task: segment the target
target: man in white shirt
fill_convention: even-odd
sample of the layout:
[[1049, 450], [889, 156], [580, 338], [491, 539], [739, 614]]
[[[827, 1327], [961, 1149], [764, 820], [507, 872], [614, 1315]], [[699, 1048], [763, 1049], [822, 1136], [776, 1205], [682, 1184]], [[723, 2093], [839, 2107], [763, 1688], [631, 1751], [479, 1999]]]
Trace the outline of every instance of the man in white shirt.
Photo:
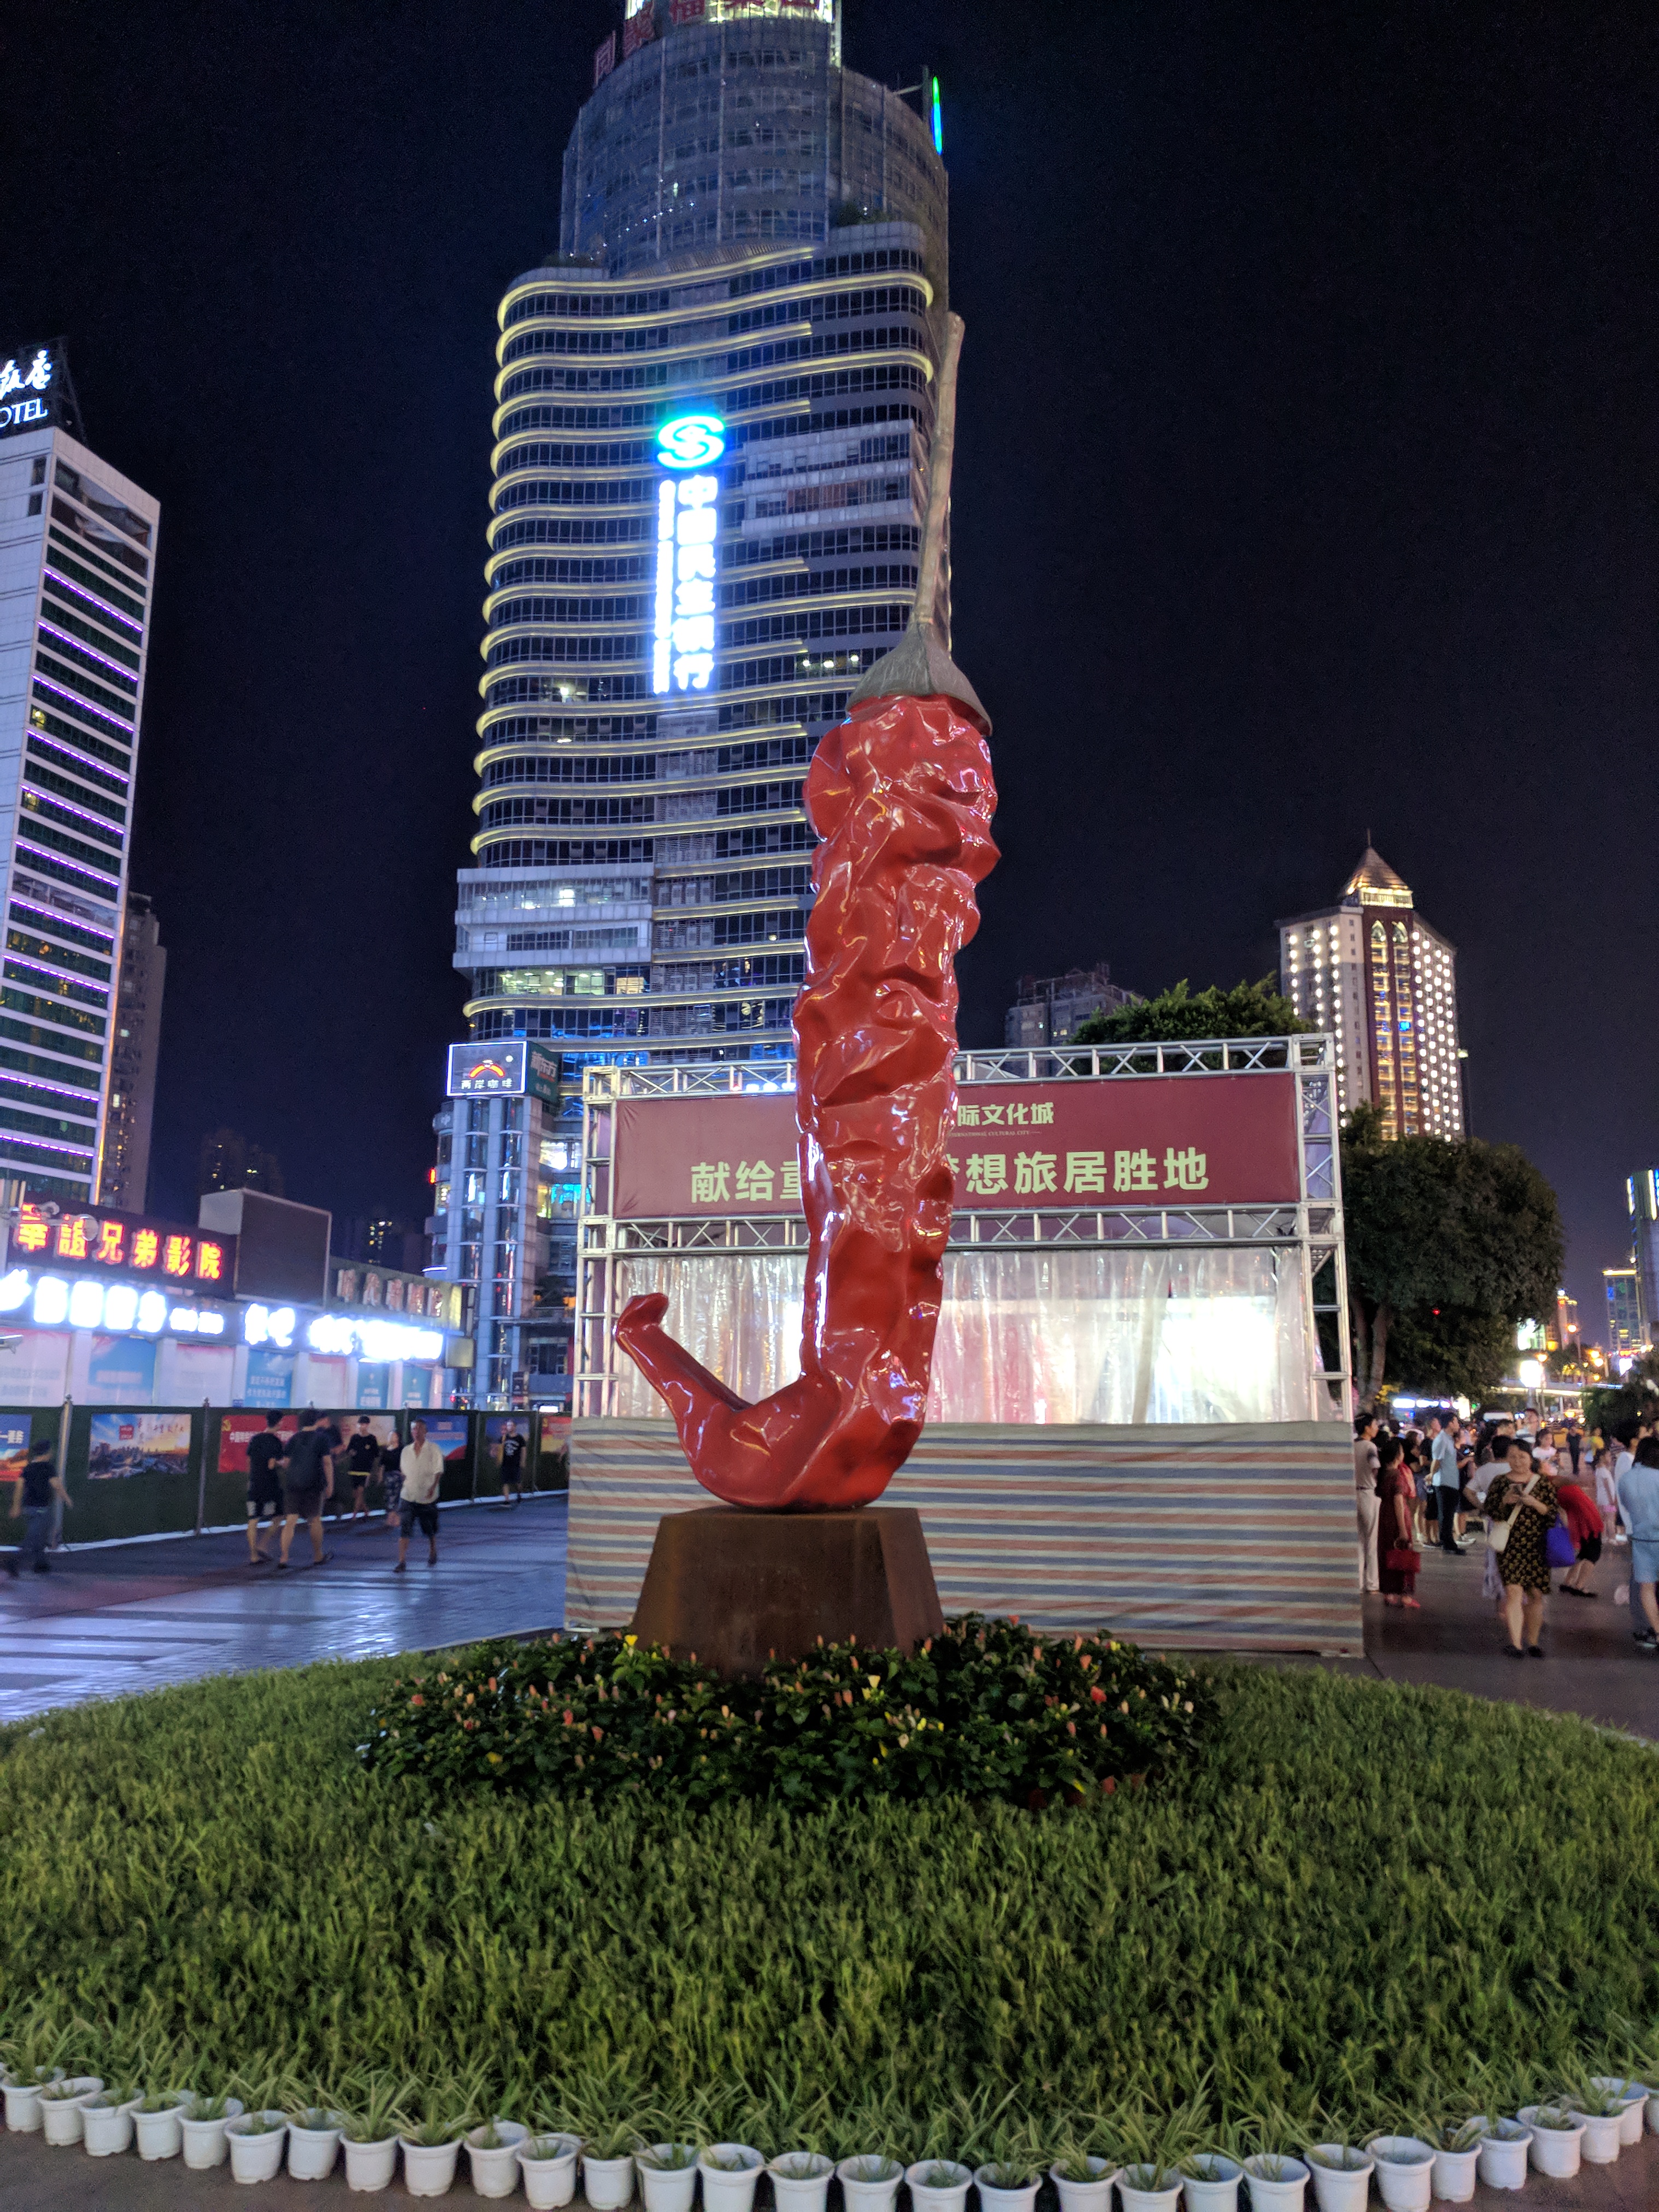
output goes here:
[[417, 1526], [428, 1540], [428, 1567], [437, 1562], [438, 1497], [445, 1462], [441, 1449], [428, 1437], [425, 1423], [416, 1416], [410, 1423], [410, 1442], [404, 1447], [400, 1458], [402, 1482], [399, 1506], [399, 1543], [396, 1572], [405, 1572], [407, 1553], [412, 1532]]
[[1434, 1489], [1440, 1548], [1457, 1557], [1464, 1555], [1456, 1540], [1455, 1520], [1462, 1501], [1462, 1483], [1457, 1463], [1457, 1440], [1455, 1422], [1443, 1424], [1438, 1416], [1431, 1416], [1429, 1425], [1431, 1476]]

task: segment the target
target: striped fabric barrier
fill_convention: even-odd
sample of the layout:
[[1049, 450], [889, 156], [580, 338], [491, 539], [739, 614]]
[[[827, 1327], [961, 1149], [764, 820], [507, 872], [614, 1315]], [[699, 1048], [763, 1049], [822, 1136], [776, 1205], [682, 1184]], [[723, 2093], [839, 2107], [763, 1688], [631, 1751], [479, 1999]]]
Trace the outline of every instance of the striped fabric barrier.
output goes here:
[[[1345, 1427], [1318, 1423], [1201, 1427], [1006, 1426], [933, 1425], [879, 1502], [920, 1512], [945, 1611], [1013, 1614], [1047, 1632], [1107, 1629], [1157, 1648], [1358, 1652], [1364, 1649], [1358, 1589], [1352, 1452]], [[566, 1622], [576, 1629], [621, 1625], [631, 1618], [661, 1515], [712, 1504], [691, 1476], [669, 1421], [578, 1420], [572, 1427]]]

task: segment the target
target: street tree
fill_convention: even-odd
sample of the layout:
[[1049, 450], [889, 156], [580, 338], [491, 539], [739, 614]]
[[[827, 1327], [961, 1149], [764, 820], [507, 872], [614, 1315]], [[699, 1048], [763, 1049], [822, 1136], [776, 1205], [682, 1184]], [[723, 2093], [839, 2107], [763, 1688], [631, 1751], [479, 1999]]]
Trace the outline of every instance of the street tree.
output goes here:
[[1102, 1009], [1085, 1018], [1068, 1041], [1075, 1043], [1115, 1045], [1202, 1039], [1279, 1036], [1307, 1031], [1312, 1026], [1299, 1018], [1291, 1002], [1279, 994], [1270, 975], [1252, 984], [1242, 981], [1229, 990], [1214, 985], [1194, 995], [1185, 979], [1155, 997], [1109, 1011]]

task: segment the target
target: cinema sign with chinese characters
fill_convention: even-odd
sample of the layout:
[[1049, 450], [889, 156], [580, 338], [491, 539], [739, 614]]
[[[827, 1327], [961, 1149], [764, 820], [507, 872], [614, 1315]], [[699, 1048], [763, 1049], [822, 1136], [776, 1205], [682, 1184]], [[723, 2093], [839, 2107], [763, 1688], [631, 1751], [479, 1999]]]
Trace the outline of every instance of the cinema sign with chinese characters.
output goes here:
[[168, 1285], [175, 1293], [189, 1289], [219, 1297], [231, 1296], [235, 1280], [236, 1237], [102, 1208], [50, 1214], [27, 1204], [9, 1224], [9, 1247], [13, 1258], [43, 1266], [81, 1265]]
[[[1288, 1072], [1168, 1077], [1113, 1077], [1050, 1082], [963, 1085], [950, 1155], [956, 1178], [957, 1211], [1121, 1209], [1296, 1203], [1301, 1195], [1295, 1078]], [[787, 1094], [726, 1093], [621, 1099], [616, 1105], [609, 1212], [618, 1219], [796, 1213], [801, 1208], [793, 1097]]]

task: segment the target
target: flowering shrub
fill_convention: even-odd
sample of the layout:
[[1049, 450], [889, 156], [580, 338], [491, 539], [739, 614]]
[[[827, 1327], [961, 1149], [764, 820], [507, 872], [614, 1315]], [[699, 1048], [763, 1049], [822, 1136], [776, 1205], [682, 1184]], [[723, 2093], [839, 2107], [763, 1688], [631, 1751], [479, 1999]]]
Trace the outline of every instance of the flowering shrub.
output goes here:
[[1041, 1638], [1017, 1621], [963, 1616], [911, 1655], [823, 1645], [799, 1662], [770, 1662], [759, 1681], [731, 1681], [624, 1637], [480, 1645], [394, 1684], [359, 1752], [366, 1765], [392, 1775], [597, 1798], [642, 1790], [703, 1806], [733, 1798], [763, 1798], [803, 1807], [874, 1793], [915, 1800], [957, 1794], [1035, 1806], [1139, 1783], [1194, 1751], [1212, 1717], [1213, 1700], [1205, 1679], [1109, 1638]]

